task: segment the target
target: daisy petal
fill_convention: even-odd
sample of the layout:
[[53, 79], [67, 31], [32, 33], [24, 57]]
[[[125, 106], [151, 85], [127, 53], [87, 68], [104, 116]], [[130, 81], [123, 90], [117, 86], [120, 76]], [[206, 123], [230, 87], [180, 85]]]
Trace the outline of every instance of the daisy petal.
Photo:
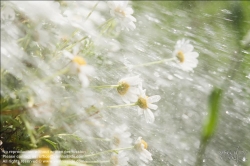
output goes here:
[[190, 52], [186, 53], [186, 56], [191, 57], [189, 58], [193, 57], [191, 58], [196, 58], [200, 55], [196, 52]]
[[144, 112], [144, 115], [147, 123], [153, 123], [155, 119], [154, 116], [154, 115], [150, 109], [146, 109]]
[[82, 73], [78, 73], [80, 74], [78, 75], [80, 80], [83, 87], [88, 87], [89, 85], [89, 81], [86, 75]]
[[153, 104], [148, 104], [148, 107], [151, 109], [155, 110], [159, 107], [157, 105]]
[[81, 72], [86, 74], [86, 75], [90, 76], [95, 74], [95, 71], [93, 67], [89, 65], [84, 65], [80, 67]]
[[148, 100], [149, 103], [153, 103], [157, 102], [162, 98], [158, 95], [156, 95], [149, 97]]
[[130, 77], [128, 77], [123, 79], [120, 81], [124, 81], [131, 85], [137, 85], [141, 83], [141, 78], [140, 80], [139, 75], [136, 76]]
[[139, 108], [138, 109], [138, 115], [142, 115], [143, 114], [143, 110]]
[[182, 49], [183, 52], [188, 53], [192, 51], [194, 47], [190, 44], [186, 44], [188, 45], [184, 45]]

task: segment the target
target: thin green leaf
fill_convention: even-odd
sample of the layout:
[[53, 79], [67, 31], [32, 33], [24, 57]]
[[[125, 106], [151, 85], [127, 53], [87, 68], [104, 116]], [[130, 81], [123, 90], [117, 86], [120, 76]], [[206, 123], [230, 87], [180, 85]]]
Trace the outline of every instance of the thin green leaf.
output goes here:
[[222, 94], [222, 89], [216, 88], [215, 87], [210, 95], [209, 100], [208, 106], [209, 106], [208, 112], [209, 110], [207, 118], [203, 127], [203, 131], [202, 135], [203, 139], [207, 140], [214, 134], [218, 121], [218, 117], [220, 105]]
[[57, 143], [52, 141], [48, 139], [42, 139], [45, 141], [51, 145], [52, 145], [54, 149], [57, 149]]

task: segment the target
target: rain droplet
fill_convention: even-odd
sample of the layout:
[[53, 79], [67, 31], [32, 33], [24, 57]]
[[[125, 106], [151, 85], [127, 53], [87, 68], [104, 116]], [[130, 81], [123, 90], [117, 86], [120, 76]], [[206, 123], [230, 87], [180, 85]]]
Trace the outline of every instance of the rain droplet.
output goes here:
[[226, 9], [222, 9], [221, 11], [226, 14], [232, 14], [231, 11], [230, 11]]
[[158, 72], [154, 72], [154, 76], [159, 77], [160, 76]]
[[174, 79], [173, 78], [173, 76], [172, 75], [168, 75], [167, 79], [168, 78], [170, 80]]
[[180, 79], [182, 79], [184, 78], [179, 75], [175, 74], [173, 75]]

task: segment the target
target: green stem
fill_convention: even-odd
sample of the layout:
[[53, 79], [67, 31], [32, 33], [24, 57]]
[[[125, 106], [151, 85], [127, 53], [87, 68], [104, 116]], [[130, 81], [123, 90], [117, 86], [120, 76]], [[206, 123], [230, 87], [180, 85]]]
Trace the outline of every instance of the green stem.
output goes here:
[[207, 145], [208, 145], [208, 140], [202, 139], [197, 153], [195, 166], [202, 166], [203, 164], [203, 159]]
[[84, 158], [91, 157], [99, 155], [106, 153], [115, 152], [117, 153], [117, 151], [128, 150], [132, 149], [135, 147], [133, 146], [124, 148], [113, 149], [109, 150], [97, 153], [89, 155], [85, 155]]
[[103, 24], [99, 27], [100, 29], [100, 34], [103, 35], [104, 35], [104, 33], [111, 31], [114, 27], [114, 18], [112, 18], [110, 19]]
[[33, 147], [37, 147], [36, 142], [37, 142], [34, 135], [33, 134], [34, 130], [32, 128], [30, 124], [23, 115], [22, 117], [21, 115], [21, 118], [26, 128], [27, 132], [29, 136]]
[[73, 38], [79, 31], [80, 33], [80, 30], [78, 29], [74, 31], [72, 35]]
[[103, 85], [99, 86], [90, 86], [90, 88], [115, 88], [119, 86], [120, 85]]
[[97, 2], [91, 11], [86, 18], [85, 20], [86, 22], [91, 15], [95, 9], [99, 2]]
[[24, 50], [26, 50], [30, 42], [30, 35], [27, 35], [27, 36], [24, 46]]
[[112, 20], [113, 22], [114, 18], [111, 18], [109, 19], [98, 27], [98, 29], [104, 27], [102, 26], [109, 24]]
[[66, 74], [64, 73], [68, 72], [69, 69], [67, 68], [65, 68], [55, 73], [51, 76], [50, 76], [46, 79], [42, 81], [46, 82], [50, 80], [59, 75]]
[[116, 108], [130, 106], [134, 106], [138, 104], [136, 103], [128, 103], [130, 104], [119, 105], [107, 106], [107, 108]]
[[[159, 60], [160, 61], [155, 61], [147, 63], [136, 65], [131, 66], [131, 68], [140, 67], [144, 66], [148, 66], [162, 63], [171, 61], [175, 60], [175, 57], [172, 57], [174, 58]], [[120, 69], [126, 68], [130, 68], [128, 67], [123, 67], [121, 68]]]
[[[62, 133], [64, 134], [58, 134], [55, 136], [68, 136], [79, 137], [81, 139], [89, 139], [101, 141], [107, 141], [107, 142], [111, 140], [107, 138], [102, 138], [88, 137], [81, 138], [78, 136], [74, 134], [68, 134]], [[53, 136], [49, 135], [45, 135], [40, 138], [41, 139], [51, 138]]]
[[61, 50], [65, 49], [69, 51], [69, 50], [75, 46], [75, 45], [88, 38], [86, 35], [85, 37], [84, 37], [81, 39], [77, 41], [72, 44], [61, 49]]
[[10, 105], [9, 107], [9, 105], [1, 109], [1, 111], [11, 110], [15, 109], [26, 106], [22, 103], [16, 103], [18, 104]]
[[100, 141], [107, 141], [107, 142], [111, 141], [111, 139], [105, 138], [101, 138], [89, 137], [85, 137], [86, 139], [90, 139]]

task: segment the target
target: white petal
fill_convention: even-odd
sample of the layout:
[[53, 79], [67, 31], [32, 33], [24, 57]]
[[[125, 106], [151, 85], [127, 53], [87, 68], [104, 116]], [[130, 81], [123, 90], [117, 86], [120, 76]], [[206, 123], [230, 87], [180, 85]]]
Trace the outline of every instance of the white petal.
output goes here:
[[142, 97], [146, 97], [146, 89], [143, 90], [141, 86], [139, 86], [139, 95]]
[[189, 58], [193, 57], [191, 58], [196, 58], [200, 55], [196, 52], [190, 52], [185, 54], [186, 56], [187, 57], [191, 57]]
[[143, 148], [141, 153], [140, 154], [140, 159], [147, 163], [148, 163], [149, 159], [150, 161], [153, 160], [151, 156], [151, 153], [145, 149]]
[[130, 15], [134, 13], [132, 12], [134, 12], [132, 8], [129, 7], [124, 10], [127, 15]]
[[138, 115], [142, 115], [143, 114], [143, 110], [140, 108], [138, 108]]
[[135, 30], [136, 28], [135, 24], [133, 22], [129, 22], [127, 25], [128, 30], [127, 28], [128, 32], [130, 30]]
[[141, 144], [141, 141], [142, 137], [138, 137], [136, 141], [136, 144], [139, 143]]
[[136, 22], [136, 18], [131, 15], [128, 15], [127, 17], [130, 21], [130, 22], [134, 23], [132, 22]]
[[182, 65], [181, 68], [182, 70], [187, 71], [193, 71], [193, 68], [188, 65]]
[[184, 45], [182, 48], [182, 50], [184, 53], [188, 53], [192, 51], [194, 47], [190, 44], [186, 44], [188, 45]]
[[198, 60], [196, 59], [191, 59], [189, 60], [185, 63], [185, 64], [190, 67], [193, 68], [195, 68], [198, 64]]
[[141, 83], [141, 78], [140, 80], [139, 75], [131, 77], [129, 77], [121, 79], [119, 82], [122, 81], [126, 82], [131, 85], [137, 85]]
[[151, 156], [153, 155], [148, 151], [149, 150], [143, 149], [143, 152], [147, 159], [149, 160], [153, 160]]
[[63, 55], [68, 58], [72, 60], [74, 57], [71, 53], [67, 51], [63, 51]]
[[81, 73], [84, 73], [85, 75], [92, 76], [95, 74], [95, 71], [93, 67], [89, 65], [83, 65], [79, 67], [81, 68], [80, 69]]
[[83, 87], [88, 87], [89, 85], [89, 81], [86, 75], [81, 73], [78, 74], [80, 75], [78, 75], [80, 80]]
[[148, 104], [148, 107], [151, 109], [155, 110], [159, 107], [157, 105], [153, 104]]
[[156, 95], [149, 97], [148, 100], [149, 103], [153, 103], [157, 102], [162, 98], [158, 95]]
[[74, 47], [73, 48], [73, 54], [76, 55], [78, 54], [80, 45], [79, 44]]
[[154, 115], [150, 109], [146, 109], [145, 111], [144, 109], [144, 115], [147, 123], [153, 123], [155, 119], [154, 116]]

